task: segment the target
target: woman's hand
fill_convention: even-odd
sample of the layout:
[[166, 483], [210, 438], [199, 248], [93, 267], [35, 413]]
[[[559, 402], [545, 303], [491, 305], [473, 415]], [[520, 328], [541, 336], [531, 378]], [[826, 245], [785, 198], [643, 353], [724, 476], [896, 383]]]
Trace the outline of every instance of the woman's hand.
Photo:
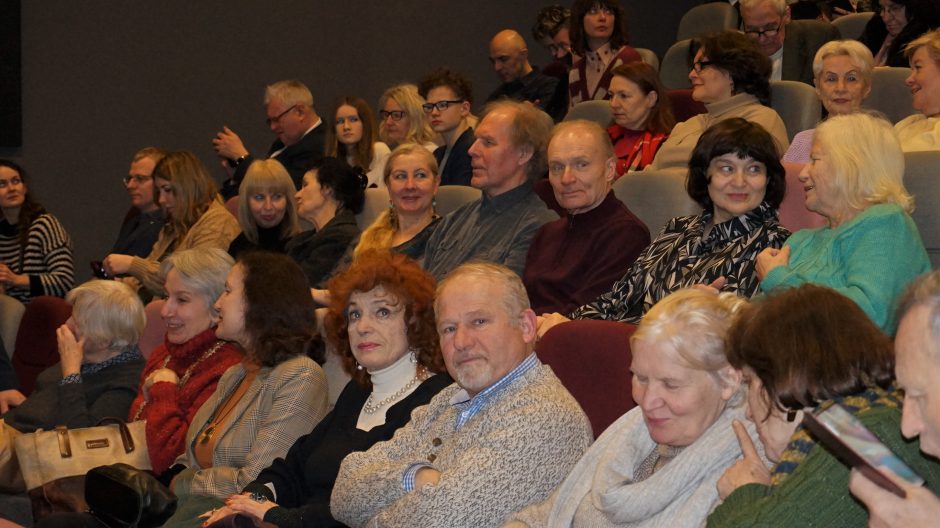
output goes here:
[[718, 295], [721, 289], [727, 284], [727, 279], [723, 276], [716, 278], [712, 283], [707, 285], [705, 284], [696, 284], [691, 287], [697, 289]]
[[249, 493], [241, 493], [243, 494], [230, 496], [226, 501], [226, 507], [230, 509], [234, 512], [252, 517], [256, 525], [263, 526], [263, 519], [267, 511], [278, 506], [275, 502], [270, 501], [266, 499], [260, 502], [253, 499]]
[[85, 342], [84, 336], [77, 341], [71, 329], [64, 323], [56, 331], [62, 374], [63, 378], [73, 374], [79, 374], [82, 362]]
[[11, 409], [20, 405], [26, 400], [26, 397], [19, 391], [15, 389], [10, 389], [8, 390], [0, 391], [0, 414], [4, 414]]
[[311, 296], [313, 300], [317, 305], [321, 306], [325, 306], [329, 305], [331, 299], [329, 290], [325, 289], [320, 289], [310, 288]]
[[170, 382], [175, 384], [179, 384], [179, 378], [173, 370], [166, 368], [160, 368], [150, 373], [144, 382], [142, 387], [144, 398], [148, 402], [150, 401], [149, 390], [152, 385], [159, 382]]
[[3, 283], [5, 286], [22, 289], [29, 288], [30, 281], [28, 275], [14, 273], [6, 264], [0, 263], [0, 283]]
[[905, 491], [907, 497], [901, 498], [875, 484], [856, 469], [852, 470], [849, 482], [849, 489], [853, 495], [865, 504], [869, 512], [869, 528], [935, 526], [940, 515], [940, 500], [929, 490], [920, 486], [915, 486], [898, 477], [887, 468], [878, 468], [882, 473]]
[[724, 499], [741, 486], [753, 483], [770, 486], [771, 476], [769, 469], [765, 466], [754, 445], [743, 423], [734, 419], [732, 426], [744, 456], [725, 471], [717, 483], [718, 491], [721, 499]]
[[544, 314], [541, 316], [537, 317], [537, 334], [538, 338], [542, 338], [550, 329], [559, 324], [570, 321], [570, 319], [564, 316], [559, 313], [555, 312], [556, 313]]
[[109, 275], [113, 276], [127, 274], [133, 261], [133, 256], [118, 254], [109, 254], [102, 262]]
[[235, 514], [235, 512], [226, 506], [222, 506], [222, 507], [207, 511], [199, 515], [199, 518], [206, 518], [202, 525], [203, 526], [208, 526], [229, 516]]
[[781, 266], [785, 266], [789, 264], [790, 254], [790, 247], [786, 244], [782, 249], [770, 248], [766, 248], [759, 253], [756, 258], [756, 273], [761, 281], [768, 273], [775, 268]]

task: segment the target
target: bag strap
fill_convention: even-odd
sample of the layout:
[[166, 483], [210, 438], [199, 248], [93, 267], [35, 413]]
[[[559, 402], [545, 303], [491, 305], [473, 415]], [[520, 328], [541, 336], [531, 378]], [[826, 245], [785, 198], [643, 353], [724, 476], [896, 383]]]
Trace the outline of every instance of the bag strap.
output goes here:
[[70, 458], [72, 454], [68, 432], [68, 428], [63, 425], [55, 426], [55, 431], [57, 436], [60, 454], [61, 458]]
[[98, 421], [97, 426], [113, 424], [119, 425], [118, 426], [125, 452], [129, 454], [135, 450], [135, 444], [132, 436], [124, 420], [116, 417], [104, 417]]

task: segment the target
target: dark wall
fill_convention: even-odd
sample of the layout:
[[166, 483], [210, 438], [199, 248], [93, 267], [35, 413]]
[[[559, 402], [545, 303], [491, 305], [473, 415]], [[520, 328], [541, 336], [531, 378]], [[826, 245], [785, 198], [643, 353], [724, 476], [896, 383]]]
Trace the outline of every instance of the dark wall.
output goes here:
[[[437, 65], [449, 65], [466, 73], [473, 80], [475, 98], [481, 102], [498, 83], [489, 66], [486, 49], [489, 38], [503, 27], [517, 28], [528, 39], [535, 12], [545, 1], [490, 0], [433, 2], [416, 0], [386, 2], [301, 0], [261, 1], [101, 0], [90, 3], [59, 0], [22, 2], [23, 147], [0, 150], [0, 156], [17, 158], [32, 174], [31, 189], [43, 204], [61, 219], [74, 239], [78, 280], [88, 279], [87, 261], [104, 256], [112, 243], [128, 204], [121, 181], [133, 152], [146, 145], [192, 150], [206, 162], [220, 181], [224, 175], [211, 148], [211, 138], [225, 124], [240, 134], [250, 150], [264, 152], [271, 140], [260, 103], [264, 85], [277, 79], [296, 78], [310, 85], [321, 113], [326, 113], [334, 98], [346, 94], [361, 96], [374, 103], [385, 87], [403, 81], [413, 81]], [[633, 45], [663, 52], [671, 43], [682, 12], [699, 2], [691, 0], [645, 1], [623, 1], [629, 17]], [[544, 63], [548, 54], [530, 41], [533, 63]]]

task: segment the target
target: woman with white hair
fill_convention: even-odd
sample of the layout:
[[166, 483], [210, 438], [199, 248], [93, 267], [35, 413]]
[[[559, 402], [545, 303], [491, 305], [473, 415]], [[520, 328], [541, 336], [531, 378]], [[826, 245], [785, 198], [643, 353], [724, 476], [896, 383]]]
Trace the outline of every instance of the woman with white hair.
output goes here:
[[[813, 62], [814, 82], [817, 95], [829, 116], [841, 115], [860, 111], [863, 102], [871, 92], [874, 59], [866, 46], [855, 40], [836, 40], [824, 44], [817, 52]], [[808, 164], [815, 128], [797, 133], [781, 161]]]
[[828, 226], [799, 231], [790, 237], [782, 249], [768, 248], [758, 254], [756, 266], [763, 292], [812, 282], [830, 287], [851, 299], [884, 331], [891, 334], [895, 327], [893, 303], [908, 283], [921, 274], [930, 270], [930, 263], [916, 226], [910, 216], [914, 201], [903, 185], [904, 160], [897, 134], [886, 120], [863, 113], [832, 117], [817, 127], [810, 160], [800, 175], [806, 208], [827, 218]]
[[[725, 339], [735, 315], [747, 302], [731, 292], [716, 295], [703, 289], [681, 289], [663, 299], [649, 311], [631, 338], [632, 396], [638, 404], [604, 432], [545, 503], [529, 507], [510, 517], [507, 527], [566, 526], [700, 526], [719, 499], [716, 483], [726, 469], [742, 454], [731, 422], [744, 422], [744, 390], [741, 372], [729, 365], [725, 355]], [[750, 425], [745, 434], [758, 438]]]
[[296, 203], [294, 197], [296, 190], [288, 172], [276, 159], [252, 161], [239, 188], [239, 197], [237, 217], [242, 232], [229, 245], [228, 252], [234, 258], [244, 251], [257, 249], [284, 253], [286, 244], [289, 239], [300, 232]]

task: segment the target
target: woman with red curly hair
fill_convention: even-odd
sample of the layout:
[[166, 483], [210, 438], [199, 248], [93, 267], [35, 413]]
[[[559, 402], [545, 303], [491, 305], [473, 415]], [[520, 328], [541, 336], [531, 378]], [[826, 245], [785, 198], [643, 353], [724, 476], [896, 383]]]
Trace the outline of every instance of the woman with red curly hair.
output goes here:
[[428, 403], [433, 396], [452, 382], [444, 368], [433, 314], [434, 279], [415, 262], [404, 255], [383, 250], [369, 250], [357, 257], [352, 266], [329, 281], [330, 301], [326, 318], [326, 337], [352, 379], [341, 393], [334, 408], [310, 434], [299, 439], [284, 459], [278, 459], [243, 490], [242, 494], [229, 497], [225, 506], [213, 511], [206, 524], [234, 514], [246, 516], [259, 525], [263, 522], [281, 526], [341, 526], [330, 514], [329, 499], [342, 459], [351, 452], [366, 450], [377, 442], [387, 440], [410, 420], [412, 410]]

